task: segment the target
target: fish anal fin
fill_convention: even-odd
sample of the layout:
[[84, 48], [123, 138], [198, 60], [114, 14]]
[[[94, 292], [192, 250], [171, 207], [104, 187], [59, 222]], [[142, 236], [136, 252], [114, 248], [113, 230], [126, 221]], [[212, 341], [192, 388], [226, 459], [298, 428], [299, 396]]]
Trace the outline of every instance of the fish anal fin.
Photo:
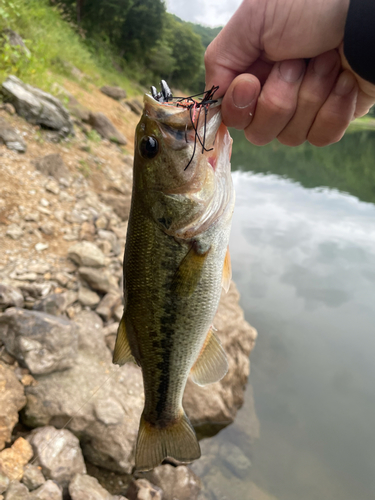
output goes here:
[[204, 344], [198, 357], [190, 372], [192, 380], [198, 385], [203, 386], [219, 381], [225, 376], [228, 370], [228, 363], [226, 355], [220, 341], [213, 331], [210, 329]]
[[222, 286], [226, 293], [228, 292], [230, 285], [232, 277], [232, 272], [231, 261], [230, 257], [229, 246], [228, 246], [224, 261], [222, 277]]
[[201, 277], [203, 268], [210, 250], [208, 247], [204, 252], [195, 241], [192, 245], [188, 252], [182, 260], [173, 278], [172, 285], [172, 290], [180, 296], [185, 297], [191, 296], [195, 290]]
[[161, 427], [148, 423], [142, 414], [140, 423], [135, 458], [135, 467], [137, 471], [145, 471], [150, 470], [160, 465], [165, 458], [170, 457], [184, 464], [189, 463], [199, 458], [201, 454], [199, 445], [193, 428], [186, 414], [181, 409], [181, 416], [173, 422], [165, 426]]
[[135, 363], [136, 362], [132, 354], [127, 335], [126, 331], [124, 315], [123, 315], [118, 328], [115, 346], [113, 356], [113, 363], [117, 364], [121, 366], [126, 363], [131, 361]]

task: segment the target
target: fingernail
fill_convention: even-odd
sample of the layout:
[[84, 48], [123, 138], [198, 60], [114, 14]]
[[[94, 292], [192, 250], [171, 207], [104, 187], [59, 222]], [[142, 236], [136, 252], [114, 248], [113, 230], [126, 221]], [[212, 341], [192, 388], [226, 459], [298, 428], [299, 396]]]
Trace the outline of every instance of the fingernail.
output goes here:
[[250, 106], [253, 102], [256, 96], [256, 89], [253, 81], [247, 80], [240, 80], [236, 85], [233, 90], [232, 95], [233, 102], [236, 107], [242, 109]]
[[356, 83], [356, 79], [355, 78], [352, 74], [347, 71], [344, 71], [340, 76], [338, 80], [334, 91], [336, 95], [343, 96], [348, 95], [354, 88]]
[[289, 83], [294, 83], [299, 80], [303, 73], [305, 68], [305, 63], [300, 60], [286, 60], [288, 61], [283, 61], [280, 65], [279, 69], [281, 76], [283, 80]]
[[336, 52], [333, 51], [319, 56], [315, 59], [313, 68], [315, 73], [320, 76], [325, 76], [329, 74], [333, 69], [337, 63], [338, 57]]

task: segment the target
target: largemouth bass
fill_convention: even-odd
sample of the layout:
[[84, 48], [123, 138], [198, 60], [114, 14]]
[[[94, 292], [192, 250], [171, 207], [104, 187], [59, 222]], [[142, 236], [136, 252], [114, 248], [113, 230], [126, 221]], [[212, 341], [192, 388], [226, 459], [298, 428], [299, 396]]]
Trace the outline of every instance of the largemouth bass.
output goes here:
[[188, 463], [200, 457], [200, 448], [193, 428], [182, 407], [182, 397], [189, 373], [197, 384], [204, 385], [220, 380], [227, 372], [227, 359], [222, 347], [213, 330], [213, 319], [218, 307], [222, 286], [228, 289], [231, 277], [230, 260], [227, 248], [234, 202], [234, 193], [230, 171], [231, 138], [221, 119], [220, 103], [209, 98], [191, 106], [190, 101], [175, 102], [165, 91], [163, 100], [154, 91], [144, 96], [144, 111], [136, 130], [132, 200], [127, 235], [124, 262], [124, 312], [117, 335], [113, 361], [120, 365], [133, 360], [141, 367], [144, 381], [145, 405], [141, 418], [135, 457], [136, 469], [142, 471], [154, 468], [169, 456], [182, 463]]

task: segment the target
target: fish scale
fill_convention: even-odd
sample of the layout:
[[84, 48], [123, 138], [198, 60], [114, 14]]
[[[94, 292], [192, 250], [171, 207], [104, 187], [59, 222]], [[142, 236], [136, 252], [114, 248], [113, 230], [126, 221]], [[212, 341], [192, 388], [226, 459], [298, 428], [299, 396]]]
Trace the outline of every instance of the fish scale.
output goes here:
[[[234, 198], [229, 163], [231, 140], [226, 129], [221, 123], [220, 107], [212, 103], [204, 128], [206, 144], [212, 145], [209, 158], [204, 148], [196, 151], [189, 110], [156, 99], [146, 94], [144, 111], [136, 133], [132, 202], [129, 219], [124, 262], [124, 314], [119, 326], [114, 353], [114, 362], [120, 364], [134, 360], [141, 366], [144, 381], [145, 405], [141, 419], [136, 451], [136, 470], [148, 470], [158, 465], [169, 456], [182, 463], [188, 463], [200, 456], [200, 449], [193, 429], [182, 407], [182, 397], [189, 373], [200, 386], [218, 380], [227, 372], [227, 361], [221, 345], [212, 330], [212, 324], [219, 302], [222, 283], [227, 287], [230, 279], [230, 269], [227, 251]], [[185, 134], [175, 133], [185, 122], [190, 131]], [[197, 132], [201, 131], [197, 120]]]

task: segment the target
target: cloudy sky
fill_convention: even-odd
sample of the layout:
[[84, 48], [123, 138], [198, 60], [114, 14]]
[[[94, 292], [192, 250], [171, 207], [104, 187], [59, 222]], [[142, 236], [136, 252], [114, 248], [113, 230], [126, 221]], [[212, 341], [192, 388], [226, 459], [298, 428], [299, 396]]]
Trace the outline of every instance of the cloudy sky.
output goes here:
[[189, 3], [184, 0], [166, 0], [167, 10], [184, 20], [214, 27], [226, 24], [229, 19], [241, 2], [241, 0], [189, 0]]

